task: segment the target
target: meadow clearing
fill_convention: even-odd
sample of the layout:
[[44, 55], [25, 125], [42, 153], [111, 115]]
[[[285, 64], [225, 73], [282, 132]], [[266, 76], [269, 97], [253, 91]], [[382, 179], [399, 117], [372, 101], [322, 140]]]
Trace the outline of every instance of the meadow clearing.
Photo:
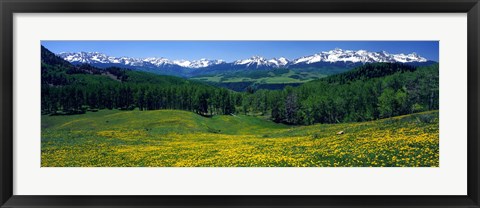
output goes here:
[[[367, 122], [333, 124], [318, 124], [307, 126], [291, 126], [272, 122], [261, 117], [247, 116], [243, 115], [203, 117], [191, 112], [176, 110], [135, 111], [101, 110], [80, 115], [58, 116], [42, 115], [41, 167], [439, 167], [439, 128], [438, 111], [432, 111]], [[344, 134], [336, 135], [343, 130]]]

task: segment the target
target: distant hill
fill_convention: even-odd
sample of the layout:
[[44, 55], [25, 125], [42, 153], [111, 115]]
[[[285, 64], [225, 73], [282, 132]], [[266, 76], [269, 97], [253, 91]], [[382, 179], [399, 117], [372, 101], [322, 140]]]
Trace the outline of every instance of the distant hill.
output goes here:
[[[42, 113], [56, 115], [76, 114], [83, 113], [87, 110], [108, 109], [114, 109], [129, 110], [137, 108], [141, 110], [166, 109], [175, 109], [191, 111], [203, 115], [215, 110], [215, 114], [230, 114], [233, 110], [234, 102], [227, 89], [211, 86], [192, 80], [187, 80], [179, 77], [162, 75], [115, 67], [99, 68], [88, 64], [74, 65], [56, 56], [46, 48], [41, 47], [42, 63]], [[209, 106], [209, 102], [216, 102], [215, 106]]]
[[[56, 85], [60, 85], [77, 84], [82, 81], [87, 82], [86, 77], [91, 81], [95, 80], [107, 83], [114, 83], [118, 84], [118, 82], [133, 83], [141, 83], [165, 85], [166, 86], [186, 84], [193, 84], [191, 83], [202, 85], [198, 82], [187, 80], [173, 76], [158, 75], [144, 72], [130, 70], [125, 68], [113, 67], [101, 68], [86, 64], [75, 65], [57, 56], [43, 46], [41, 48], [42, 76], [42, 80], [45, 84]], [[57, 80], [65, 80], [62, 82], [58, 83]], [[91, 76], [84, 76], [86, 75], [93, 75]]]
[[[42, 47], [42, 113], [53, 115], [79, 114], [100, 109], [141, 110], [153, 110], [166, 109], [190, 111], [204, 117], [211, 117], [215, 115], [231, 115], [238, 114], [263, 116], [277, 123], [292, 125], [310, 125], [316, 123], [336, 123], [365, 121], [439, 109], [439, 64], [417, 67], [402, 63], [366, 63], [348, 71], [340, 72], [341, 69], [293, 69], [280, 68], [268, 70], [251, 70], [188, 79], [150, 73], [115, 67], [100, 68], [87, 64], [74, 65], [63, 60]], [[327, 74], [314, 74], [318, 71], [323, 71]]]
[[329, 83], [338, 83], [342, 84], [358, 80], [365, 80], [373, 78], [382, 77], [394, 74], [400, 72], [400, 73], [405, 72], [411, 72], [416, 71], [417, 67], [400, 63], [371, 63], [373, 64], [368, 64], [357, 67], [349, 71], [342, 73], [332, 75], [321, 79], [321, 81], [325, 81]]
[[[342, 70], [331, 71], [330, 73], [341, 72], [369, 63], [402, 63], [415, 66], [429, 65], [435, 62], [422, 57], [416, 53], [406, 54], [391, 54], [385, 51], [377, 52], [371, 52], [364, 50], [350, 50], [334, 49], [336, 50], [324, 51], [311, 55], [289, 60], [284, 57], [268, 59], [260, 56], [253, 56], [250, 58], [227, 62], [223, 60], [210, 60], [206, 59], [194, 60], [172, 60], [162, 57], [139, 58], [127, 57], [114, 57], [98, 52], [64, 52], [57, 55], [67, 61], [77, 65], [84, 64], [89, 64], [97, 67], [104, 68], [113, 66], [141, 71], [146, 71], [154, 73], [172, 75], [186, 77], [233, 73], [241, 71], [256, 70], [289, 69], [303, 70], [306, 69], [324, 69], [333, 68]], [[330, 74], [319, 70], [318, 74]]]

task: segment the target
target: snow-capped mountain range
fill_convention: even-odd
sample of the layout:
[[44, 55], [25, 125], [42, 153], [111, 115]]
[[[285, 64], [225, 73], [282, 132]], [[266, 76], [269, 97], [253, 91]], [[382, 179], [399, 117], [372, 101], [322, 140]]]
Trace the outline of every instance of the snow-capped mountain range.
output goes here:
[[349, 50], [336, 49], [330, 51], [322, 52], [312, 55], [299, 58], [292, 61], [292, 64], [304, 63], [309, 64], [319, 62], [350, 62], [357, 63], [359, 62], [364, 63], [387, 62], [399, 62], [403, 63], [418, 62], [427, 62], [428, 60], [422, 57], [415, 53], [407, 54], [391, 54], [385, 51], [379, 52], [371, 52], [364, 50], [357, 50], [359, 51]]
[[157, 67], [174, 66], [193, 69], [206, 68], [218, 65], [226, 64], [235, 66], [236, 68], [240, 67], [251, 68], [286, 68], [297, 65], [307, 65], [321, 62], [330, 63], [344, 62], [357, 63], [395, 62], [406, 63], [418, 63], [427, 62], [428, 60], [415, 53], [407, 54], [391, 54], [385, 51], [377, 52], [371, 52], [364, 50], [343, 50], [338, 48], [330, 51], [324, 51], [311, 55], [289, 60], [283, 57], [269, 59], [259, 56], [254, 56], [250, 58], [236, 61], [230, 63], [223, 60], [210, 60], [206, 59], [194, 60], [171, 60], [162, 57], [158, 58], [154, 57], [146, 58], [118, 57], [109, 56], [105, 54], [97, 52], [63, 52], [56, 55], [72, 63], [84, 63], [96, 65], [100, 64], [113, 65], [122, 65], [136, 67]]
[[191, 61], [185, 60], [170, 60], [162, 57], [160, 58], [153, 57], [140, 59], [141, 58], [123, 57], [117, 57], [109, 56], [105, 54], [97, 52], [63, 52], [56, 55], [71, 63], [98, 64], [120, 64], [130, 66], [155, 66], [159, 67], [167, 65], [176, 65], [181, 67], [192, 68], [201, 68], [219, 64], [226, 62], [222, 60], [211, 60], [203, 59]]

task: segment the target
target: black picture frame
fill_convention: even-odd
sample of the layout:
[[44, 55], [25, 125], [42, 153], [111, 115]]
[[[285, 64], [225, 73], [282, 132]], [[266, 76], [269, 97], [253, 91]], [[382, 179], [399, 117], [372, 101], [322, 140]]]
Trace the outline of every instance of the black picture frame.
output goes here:
[[[0, 94], [0, 113], [1, 119], [0, 136], [0, 201], [1, 207], [188, 207], [327, 207], [480, 207], [479, 182], [479, 115], [480, 82], [479, 63], [479, 21], [480, 6], [478, 0], [340, 0], [334, 1], [328, 0], [211, 0], [86, 0], [0, 0], [1, 22], [0, 61], [1, 65]], [[271, 13], [430, 13], [468, 13], [468, 27], [468, 194], [464, 196], [353, 196], [210, 196], [35, 196], [13, 195], [13, 124], [14, 118], [12, 113], [14, 108], [13, 97], [13, 22], [13, 13], [155, 13], [159, 12], [170, 13], [208, 12], [219, 13], [256, 13], [260, 12]]]

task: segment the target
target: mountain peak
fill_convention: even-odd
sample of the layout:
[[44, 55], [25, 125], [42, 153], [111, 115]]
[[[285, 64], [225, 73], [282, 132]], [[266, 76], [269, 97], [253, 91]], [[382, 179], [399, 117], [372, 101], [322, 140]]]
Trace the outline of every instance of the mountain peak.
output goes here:
[[162, 57], [137, 58], [125, 57], [118, 58], [113, 56], [109, 56], [99, 52], [79, 52], [75, 53], [63, 52], [56, 55], [71, 63], [79, 63], [113, 65], [117, 64], [120, 65], [140, 67], [169, 67], [173, 66], [192, 69], [209, 67], [222, 64], [228, 64], [234, 66], [247, 69], [251, 68], [256, 69], [265, 69], [294, 66], [300, 64], [308, 65], [322, 62], [329, 63], [335, 63], [339, 62], [346, 63], [367, 63], [386, 62], [390, 63], [397, 62], [404, 63], [427, 62], [428, 60], [414, 52], [407, 54], [402, 53], [398, 54], [391, 54], [385, 51], [375, 52], [370, 52], [366, 50], [347, 50], [338, 48], [328, 51], [324, 51], [311, 55], [291, 60], [291, 61], [284, 57], [267, 59], [259, 55], [255, 55], [249, 58], [228, 63], [223, 60], [211, 60], [206, 58], [202, 58], [197, 60], [172, 60]]
[[265, 58], [261, 56], [257, 55], [255, 55], [250, 58], [253, 60], [265, 60]]
[[418, 62], [424, 62], [429, 61], [415, 53], [407, 54], [391, 54], [385, 51], [377, 52], [370, 52], [366, 50], [345, 50], [338, 48], [334, 48], [336, 49], [325, 52], [325, 51], [310, 56], [306, 56], [296, 59], [291, 62], [294, 64], [311, 64], [319, 62], [331, 62], [329, 63], [338, 62], [366, 63], [385, 62], [390, 62], [388, 63], [397, 62], [405, 63]]

